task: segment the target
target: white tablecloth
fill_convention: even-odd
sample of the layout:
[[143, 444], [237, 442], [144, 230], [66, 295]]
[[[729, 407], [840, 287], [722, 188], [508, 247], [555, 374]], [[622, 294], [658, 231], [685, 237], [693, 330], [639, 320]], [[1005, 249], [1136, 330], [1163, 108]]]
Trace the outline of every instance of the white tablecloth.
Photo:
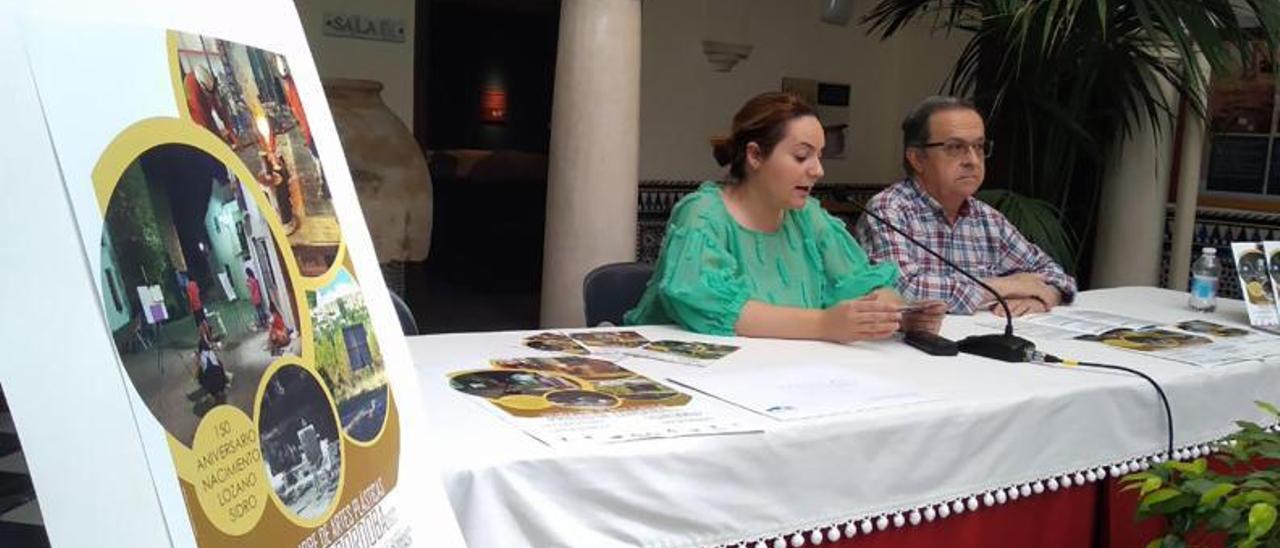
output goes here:
[[[433, 425], [427, 434], [441, 453], [443, 481], [470, 546], [698, 546], [792, 537], [796, 532], [938, 508], [938, 503], [971, 503], [999, 490], [1057, 487], [1060, 479], [1107, 470], [1160, 452], [1166, 441], [1165, 415], [1151, 386], [1137, 377], [1116, 373], [999, 362], [969, 356], [934, 358], [895, 341], [849, 345], [761, 339], [730, 339], [743, 348], [712, 366], [718, 371], [766, 368], [786, 376], [788, 362], [829, 363], [858, 368], [903, 382], [939, 399], [933, 402], [786, 423], [759, 417], [764, 433], [657, 440], [571, 449], [547, 447], [448, 387], [447, 372], [486, 367], [488, 358], [524, 355], [518, 345], [526, 331], [412, 337], [410, 344]], [[1280, 357], [1208, 370], [1081, 341], [1037, 341], [1042, 349], [1065, 357], [1126, 365], [1143, 371], [1161, 383], [1172, 403], [1177, 447], [1201, 446], [1234, 431], [1234, 419], [1265, 420], [1252, 400], [1280, 401]], [[1163, 322], [1200, 318], [1235, 324], [1246, 323], [1242, 302], [1222, 301], [1217, 314], [1197, 314], [1185, 308], [1186, 294], [1151, 288], [1121, 288], [1081, 293], [1075, 305]], [[632, 361], [626, 366], [657, 379], [697, 373], [685, 365]], [[942, 334], [952, 338], [989, 331], [970, 317], [948, 317]], [[718, 340], [662, 326], [637, 329], [647, 336]]]

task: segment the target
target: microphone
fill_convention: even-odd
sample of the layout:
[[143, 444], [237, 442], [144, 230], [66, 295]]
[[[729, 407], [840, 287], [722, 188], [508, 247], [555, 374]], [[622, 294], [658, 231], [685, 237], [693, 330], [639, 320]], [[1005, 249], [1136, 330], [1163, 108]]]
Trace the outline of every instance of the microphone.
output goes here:
[[1006, 325], [1003, 334], [996, 334], [969, 336], [957, 342], [958, 351], [1008, 362], [1028, 362], [1036, 350], [1034, 342], [1014, 335], [1012, 317], [1006, 299], [988, 284], [905, 232], [869, 210], [864, 206], [851, 198], [847, 201], [861, 212], [900, 235], [992, 294], [1005, 311]]

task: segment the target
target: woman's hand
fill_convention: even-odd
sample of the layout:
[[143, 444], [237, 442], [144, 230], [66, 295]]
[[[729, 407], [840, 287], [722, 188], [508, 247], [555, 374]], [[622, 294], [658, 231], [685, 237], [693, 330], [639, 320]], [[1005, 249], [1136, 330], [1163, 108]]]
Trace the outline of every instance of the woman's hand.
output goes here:
[[904, 311], [902, 315], [902, 331], [922, 331], [936, 334], [940, 329], [943, 319], [948, 311], [946, 302], [938, 300], [920, 302], [921, 307], [910, 310]]
[[901, 328], [902, 315], [898, 312], [899, 304], [881, 294], [874, 293], [860, 299], [843, 301], [823, 311], [821, 317], [821, 338], [832, 342], [845, 343], [863, 340], [876, 340], [890, 337]]
[[[888, 288], [881, 288], [863, 298], [892, 304], [901, 312], [900, 327], [901, 331], [924, 331], [936, 334], [940, 329], [942, 321], [947, 312], [947, 305], [944, 301], [934, 300], [920, 301], [908, 304], [905, 300], [896, 290]], [[909, 310], [903, 309], [910, 306]]]

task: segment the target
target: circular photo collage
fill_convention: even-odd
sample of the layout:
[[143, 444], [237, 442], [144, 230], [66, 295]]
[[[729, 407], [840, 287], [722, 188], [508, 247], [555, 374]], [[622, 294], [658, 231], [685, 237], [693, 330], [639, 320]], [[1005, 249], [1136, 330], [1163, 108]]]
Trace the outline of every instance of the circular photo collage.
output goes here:
[[1138, 330], [1122, 328], [1108, 331], [1093, 338], [1110, 346], [1140, 351], [1156, 351], [1210, 344], [1213, 340], [1203, 336], [1161, 329], [1146, 329]]
[[1271, 281], [1273, 287], [1280, 287], [1280, 249], [1277, 249], [1271, 253], [1268, 263]]
[[1259, 250], [1251, 250], [1241, 254], [1237, 261], [1237, 272], [1242, 281], [1245, 297], [1249, 303], [1256, 305], [1266, 305], [1273, 304], [1274, 300], [1271, 282], [1272, 276], [1269, 272], [1266, 256]]
[[577, 356], [500, 359], [491, 360], [492, 369], [457, 372], [450, 377], [451, 387], [462, 393], [487, 399], [512, 415], [530, 417], [653, 406], [678, 406], [689, 402], [689, 396], [603, 359]]
[[94, 176], [103, 215], [98, 271], [102, 306], [111, 326], [119, 359], [137, 394], [160, 426], [190, 454], [176, 451], [174, 459], [197, 459], [205, 449], [195, 442], [202, 422], [213, 410], [230, 406], [251, 419], [243, 428], [253, 429], [260, 446], [262, 476], [282, 513], [301, 525], [314, 524], [334, 511], [341, 487], [347, 445], [373, 447], [385, 430], [391, 400], [381, 352], [361, 290], [346, 252], [325, 177], [289, 66], [283, 55], [202, 35], [169, 32], [173, 85], [182, 119], [149, 119], [128, 128], [103, 154]]

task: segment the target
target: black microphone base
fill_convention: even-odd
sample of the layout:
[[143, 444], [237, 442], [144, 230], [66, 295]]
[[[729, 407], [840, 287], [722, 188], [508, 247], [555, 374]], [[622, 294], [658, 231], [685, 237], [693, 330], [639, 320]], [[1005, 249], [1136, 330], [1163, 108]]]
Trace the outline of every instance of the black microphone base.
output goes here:
[[1012, 335], [995, 334], [966, 337], [957, 343], [960, 352], [971, 354], [1008, 362], [1025, 362], [1029, 360], [1031, 354], [1035, 349], [1035, 344], [1028, 340]]

